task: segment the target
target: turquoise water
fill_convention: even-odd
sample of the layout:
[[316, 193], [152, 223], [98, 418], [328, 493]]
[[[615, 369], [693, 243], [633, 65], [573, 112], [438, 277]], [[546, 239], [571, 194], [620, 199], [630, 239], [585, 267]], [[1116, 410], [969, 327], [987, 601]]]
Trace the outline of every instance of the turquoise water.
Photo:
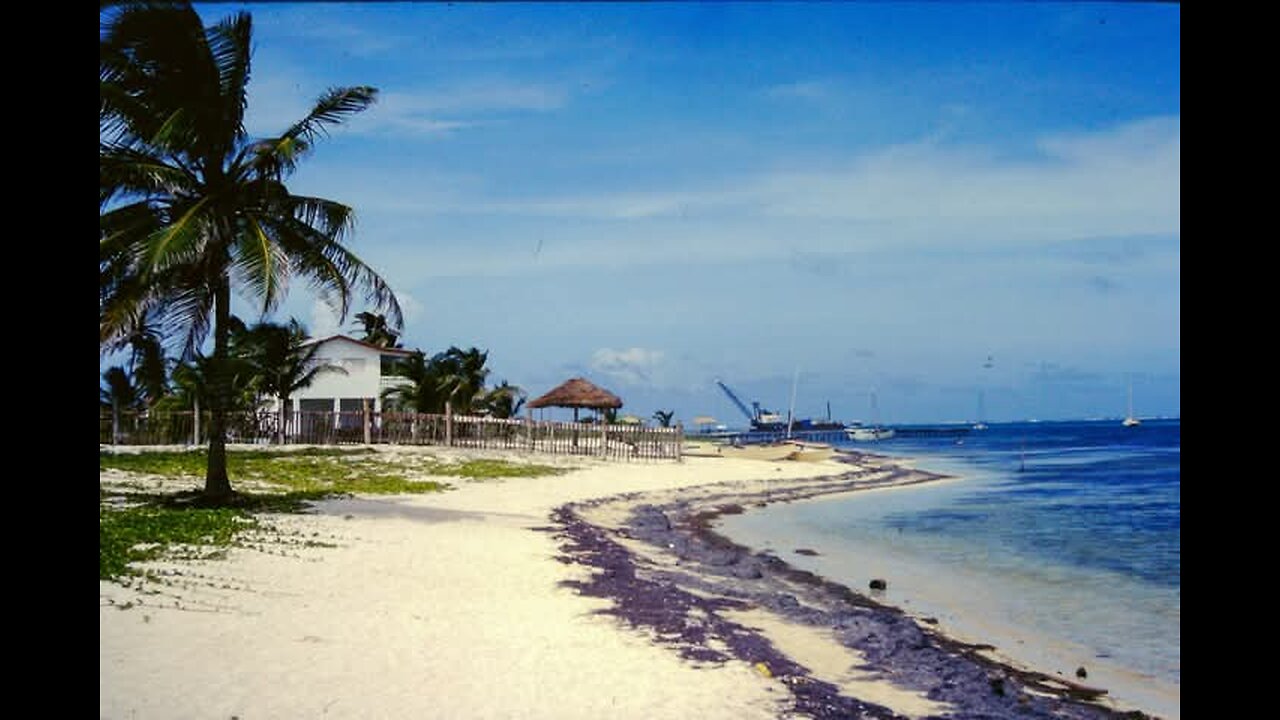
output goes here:
[[[1117, 421], [998, 425], [957, 438], [903, 438], [849, 447], [915, 459], [916, 467], [955, 476], [954, 480], [930, 486], [846, 494], [830, 499], [772, 506], [722, 520], [721, 527], [730, 537], [757, 548], [768, 548], [791, 563], [864, 591], [872, 577], [886, 578], [890, 586], [882, 598], [916, 614], [938, 618], [941, 628], [967, 639], [995, 644], [1002, 654], [1045, 671], [1071, 675], [1078, 666], [1098, 669], [1092, 676], [1119, 688], [1113, 695], [1139, 696], [1155, 688], [1164, 700], [1137, 699], [1167, 715], [1175, 715], [1180, 673], [1180, 421], [1148, 421], [1138, 428], [1122, 428]], [[794, 554], [799, 546], [818, 550], [817, 558]]]

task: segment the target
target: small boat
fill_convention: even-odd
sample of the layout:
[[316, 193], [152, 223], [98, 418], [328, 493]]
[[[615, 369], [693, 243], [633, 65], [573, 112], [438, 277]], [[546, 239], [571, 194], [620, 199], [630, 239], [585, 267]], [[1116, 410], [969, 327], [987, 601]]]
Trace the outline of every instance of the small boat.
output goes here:
[[889, 439], [894, 437], [896, 433], [892, 428], [883, 427], [879, 425], [879, 417], [878, 406], [875, 392], [870, 393], [870, 399], [873, 422], [871, 426], [856, 424], [846, 427], [845, 432], [847, 438], [856, 441], [876, 441]]
[[719, 447], [718, 455], [722, 457], [733, 457], [747, 459], [770, 461], [779, 461], [791, 459], [799, 450], [795, 444], [787, 442], [767, 443], [736, 445], [726, 444]]
[[876, 441], [889, 439], [895, 437], [895, 431], [891, 428], [859, 426], [846, 428], [845, 432], [848, 439], [856, 441]]
[[789, 440], [788, 444], [792, 445], [795, 449], [790, 458], [797, 461], [816, 462], [826, 460], [834, 457], [837, 451], [832, 445], [825, 443]]

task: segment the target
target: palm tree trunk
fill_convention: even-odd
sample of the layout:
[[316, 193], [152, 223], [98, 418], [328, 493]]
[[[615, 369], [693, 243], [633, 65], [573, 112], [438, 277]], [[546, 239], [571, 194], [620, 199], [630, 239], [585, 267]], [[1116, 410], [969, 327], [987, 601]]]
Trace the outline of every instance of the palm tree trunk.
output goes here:
[[229, 380], [227, 369], [230, 311], [229, 283], [224, 276], [215, 296], [214, 350], [212, 367], [210, 439], [204, 495], [209, 498], [222, 499], [233, 494], [227, 471], [226, 442], [226, 409], [229, 399]]

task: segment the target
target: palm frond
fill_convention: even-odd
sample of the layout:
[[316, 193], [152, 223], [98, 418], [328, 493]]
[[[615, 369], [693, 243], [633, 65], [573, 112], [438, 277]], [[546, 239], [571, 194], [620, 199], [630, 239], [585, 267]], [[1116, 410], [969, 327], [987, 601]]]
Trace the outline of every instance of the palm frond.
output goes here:
[[104, 206], [117, 197], [146, 197], [158, 194], [174, 194], [190, 192], [200, 181], [186, 169], [153, 154], [126, 146], [102, 145], [100, 149], [100, 207]]
[[252, 21], [248, 12], [240, 12], [213, 26], [206, 34], [210, 51], [219, 73], [219, 84], [223, 101], [222, 106], [226, 114], [220, 121], [238, 137], [244, 137], [243, 117], [247, 104], [246, 88], [250, 77]]
[[328, 133], [328, 127], [340, 124], [353, 115], [370, 107], [376, 101], [377, 89], [367, 86], [332, 88], [327, 90], [319, 99], [308, 115], [278, 136], [262, 141], [255, 146], [253, 158], [254, 167], [260, 172], [279, 178], [291, 173], [300, 158], [304, 156], [318, 138]]

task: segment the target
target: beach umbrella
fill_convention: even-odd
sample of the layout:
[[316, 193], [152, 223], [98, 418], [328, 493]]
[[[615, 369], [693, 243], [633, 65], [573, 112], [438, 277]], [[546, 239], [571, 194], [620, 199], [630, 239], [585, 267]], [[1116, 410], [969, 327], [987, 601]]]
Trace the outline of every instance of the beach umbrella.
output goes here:
[[543, 395], [529, 402], [527, 406], [532, 409], [547, 407], [565, 407], [574, 409], [574, 421], [578, 422], [578, 409], [583, 408], [602, 410], [608, 408], [616, 409], [622, 407], [623, 401], [616, 395], [582, 378], [572, 378]]

